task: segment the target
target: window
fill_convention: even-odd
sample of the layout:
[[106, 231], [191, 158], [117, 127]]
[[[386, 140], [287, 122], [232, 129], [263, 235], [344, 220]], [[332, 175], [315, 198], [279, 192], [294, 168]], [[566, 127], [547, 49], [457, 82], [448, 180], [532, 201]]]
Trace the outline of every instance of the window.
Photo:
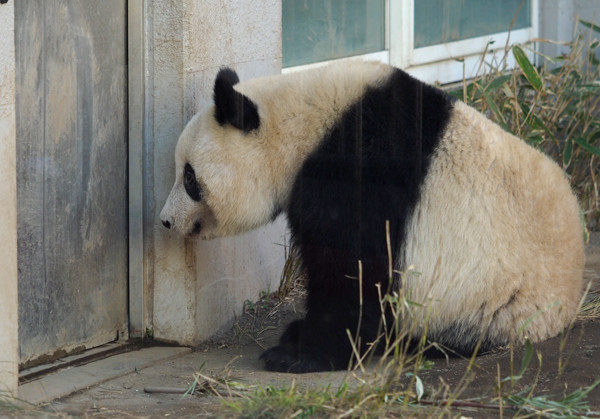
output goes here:
[[[537, 36], [537, 14], [538, 0], [283, 0], [283, 67], [286, 72], [344, 57], [361, 57], [383, 61], [399, 67], [427, 82], [447, 83], [471, 77], [482, 71], [481, 54], [488, 50], [487, 60], [498, 60], [503, 56], [506, 44], [529, 42]], [[508, 66], [514, 66], [512, 55], [508, 61]]]
[[[511, 25], [511, 20], [516, 16], [513, 30], [527, 28], [530, 23], [530, 10], [529, 1], [513, 0], [496, 1], [466, 0], [419, 0], [414, 3], [414, 47], [418, 48], [468, 39], [506, 31]], [[519, 9], [523, 2], [522, 10]]]
[[283, 34], [282, 38], [283, 56], [283, 66], [287, 67], [381, 51], [385, 49], [385, 0], [283, 0]]

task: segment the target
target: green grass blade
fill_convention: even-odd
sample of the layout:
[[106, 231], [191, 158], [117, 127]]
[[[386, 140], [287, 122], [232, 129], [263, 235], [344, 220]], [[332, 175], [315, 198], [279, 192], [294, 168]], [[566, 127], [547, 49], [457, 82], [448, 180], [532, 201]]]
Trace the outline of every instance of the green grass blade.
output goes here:
[[569, 395], [565, 396], [566, 397], [562, 400], [564, 401], [579, 402], [583, 400], [591, 391], [599, 385], [600, 385], [600, 379], [598, 379], [592, 384], [584, 389], [580, 389], [575, 391]]
[[525, 371], [528, 367], [531, 361], [533, 354], [533, 346], [530, 340], [526, 338], [525, 345], [525, 350], [518, 375], [520, 377], [522, 377]]
[[525, 76], [533, 88], [538, 91], [542, 90], [543, 85], [542, 81], [535, 67], [531, 63], [522, 49], [518, 45], [514, 45], [512, 49], [515, 58], [519, 66], [523, 72]]

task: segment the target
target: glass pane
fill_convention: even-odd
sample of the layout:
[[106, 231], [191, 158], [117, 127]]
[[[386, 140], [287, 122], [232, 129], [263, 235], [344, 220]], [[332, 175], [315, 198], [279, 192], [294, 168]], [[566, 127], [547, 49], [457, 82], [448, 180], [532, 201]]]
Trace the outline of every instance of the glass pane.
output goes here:
[[513, 29], [520, 29], [530, 26], [531, 9], [529, 0], [414, 0], [415, 21], [414, 30], [415, 48], [465, 39], [495, 33], [508, 31], [513, 17], [518, 13]]
[[287, 67], [349, 56], [385, 50], [385, 0], [283, 0], [282, 10], [283, 16], [283, 66]]

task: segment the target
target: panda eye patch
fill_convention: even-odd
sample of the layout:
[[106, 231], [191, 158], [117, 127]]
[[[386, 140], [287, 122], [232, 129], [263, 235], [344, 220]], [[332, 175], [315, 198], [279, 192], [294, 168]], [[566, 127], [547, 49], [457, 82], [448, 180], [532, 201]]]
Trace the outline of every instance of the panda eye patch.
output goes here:
[[202, 189], [198, 183], [195, 174], [194, 170], [188, 162], [184, 168], [183, 178], [183, 182], [185, 190], [192, 200], [196, 201], [200, 201], [202, 197]]

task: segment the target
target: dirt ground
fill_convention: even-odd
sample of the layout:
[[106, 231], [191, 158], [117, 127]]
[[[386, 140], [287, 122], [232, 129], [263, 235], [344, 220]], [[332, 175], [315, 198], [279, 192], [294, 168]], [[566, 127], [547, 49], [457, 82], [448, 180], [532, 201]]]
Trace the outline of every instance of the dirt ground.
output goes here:
[[[259, 386], [288, 387], [294, 383], [300, 387], [324, 388], [328, 385], [335, 389], [347, 377], [350, 385], [359, 383], [353, 375], [344, 371], [306, 374], [266, 373], [258, 357], [263, 349], [276, 343], [285, 325], [302, 314], [303, 290], [298, 286], [291, 295], [280, 301], [272, 297], [247, 305], [244, 315], [238, 319], [230, 332], [194, 349], [191, 353], [98, 385], [33, 411], [22, 411], [16, 416], [23, 416], [30, 412], [33, 416], [114, 418], [121, 417], [149, 418], [182, 417], [225, 417], [233, 415], [233, 411], [225, 409], [219, 396], [202, 390], [183, 397], [182, 393], [194, 383], [194, 376], [197, 372], [198, 389], [215, 377], [225, 377], [230, 383], [231, 391], [250, 394]], [[510, 382], [503, 391], [514, 393], [535, 384], [535, 395], [562, 395], [590, 385], [600, 377], [600, 320], [597, 314], [589, 318], [581, 317], [568, 334], [534, 345], [534, 356], [524, 376], [509, 390]], [[466, 400], [473, 397], [497, 395], [497, 380], [511, 375], [511, 363], [515, 376], [524, 354], [524, 348], [518, 348], [513, 351], [505, 350], [479, 356], [472, 368], [469, 382], [461, 392], [460, 398]], [[469, 360], [457, 359], [436, 359], [430, 369], [419, 372], [426, 391], [432, 393], [444, 388], [456, 389], [462, 386]], [[586, 270], [586, 278], [593, 283], [589, 298], [597, 298], [600, 294], [600, 235], [597, 235], [588, 248]], [[587, 398], [591, 411], [600, 412], [600, 386], [589, 393]], [[489, 417], [489, 412], [468, 412], [456, 409], [457, 416]], [[225, 387], [216, 385], [217, 390], [223, 393], [229, 391]], [[177, 392], [172, 395], [165, 390]]]

